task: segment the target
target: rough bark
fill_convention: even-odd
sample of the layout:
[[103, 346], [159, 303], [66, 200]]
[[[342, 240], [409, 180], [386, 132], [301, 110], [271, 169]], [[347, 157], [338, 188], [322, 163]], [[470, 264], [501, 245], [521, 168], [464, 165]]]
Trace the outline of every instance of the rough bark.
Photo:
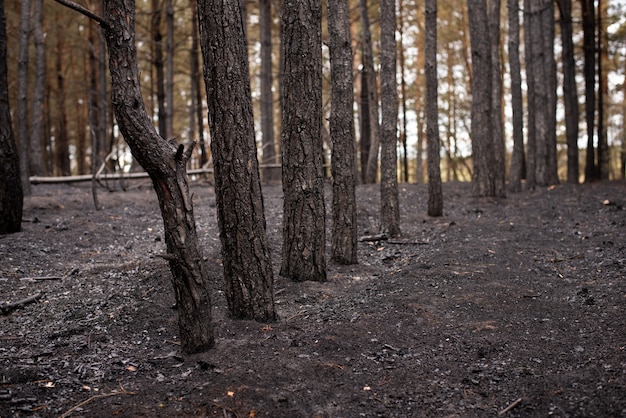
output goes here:
[[508, 46], [511, 83], [512, 123], [513, 133], [513, 147], [510, 166], [509, 189], [512, 192], [521, 192], [521, 183], [524, 167], [524, 149], [523, 120], [524, 114], [521, 83], [521, 66], [519, 54], [520, 34], [519, 7], [519, 0], [508, 0], [508, 15], [509, 29]]
[[502, 72], [500, 60], [500, 20], [501, 0], [490, 0], [488, 8], [489, 31], [491, 50], [492, 80], [492, 100], [493, 134], [492, 141], [494, 166], [493, 167], [494, 195], [500, 197], [505, 197], [506, 193], [505, 146], [504, 137], [504, 128], [502, 106]]
[[165, 90], [165, 134], [162, 135], [166, 138], [172, 138], [174, 135], [173, 125], [174, 115], [174, 61], [175, 55], [174, 32], [174, 10], [172, 0], [165, 0], [166, 30], [165, 55], [165, 80], [164, 84]]
[[381, 127], [380, 135], [381, 139], [381, 228], [388, 236], [395, 237], [400, 235], [400, 223], [398, 189], [397, 168], [397, 136], [398, 114], [398, 93], [396, 75], [396, 63], [397, 57], [395, 36], [396, 28], [395, 0], [381, 0], [380, 6], [381, 12]]
[[360, 104], [359, 108], [360, 112], [360, 139], [359, 144], [361, 179], [362, 183], [366, 183], [367, 167], [371, 143], [371, 129], [369, 103], [369, 95], [367, 79], [367, 73], [363, 67], [359, 73], [360, 79]]
[[609, 112], [606, 111], [609, 103], [609, 76], [605, 63], [609, 64], [608, 47], [609, 37], [607, 28], [609, 19], [608, 12], [608, 1], [598, 0], [598, 15], [597, 20], [598, 32], [597, 47], [598, 71], [598, 119], [597, 176], [600, 180], [608, 180], [610, 173], [610, 151], [608, 139]]
[[208, 117], [211, 134], [211, 148], [214, 161], [216, 198], [226, 289], [226, 297], [230, 313], [233, 317], [269, 321], [277, 319], [273, 296], [273, 274], [269, 246], [267, 240], [263, 201], [257, 159], [247, 54], [247, 43], [244, 30], [243, 10], [240, 2], [225, 2], [218, 0], [199, 0], [198, 9], [208, 111]]
[[192, 148], [175, 147], [157, 133], [146, 111], [139, 84], [134, 26], [135, 22], [135, 6], [133, 0], [105, 0], [106, 37], [109, 50], [109, 63], [112, 85], [112, 99], [118, 125], [135, 158], [150, 175], [157, 195], [164, 223], [165, 239], [179, 314], [179, 326], [182, 350], [187, 354], [205, 351], [214, 345], [209, 288], [209, 279], [197, 235], [192, 203], [187, 181], [186, 167]]
[[31, 175], [39, 176], [43, 176], [47, 174], [44, 162], [45, 152], [43, 136], [44, 132], [44, 109], [45, 93], [46, 71], [46, 54], [43, 25], [43, 0], [34, 0], [33, 15], [33, 37], [35, 48], [35, 72], [32, 102], [32, 122], [30, 135], [29, 152], [29, 170]]
[[30, 0], [22, 0], [20, 10], [20, 19], [18, 47], [18, 62], [17, 85], [18, 102], [17, 103], [17, 144], [19, 157], [20, 171], [20, 178], [24, 195], [30, 195], [31, 193], [29, 178], [30, 174], [28, 160], [29, 162], [29, 138], [28, 103], [27, 99], [28, 95], [29, 36], [30, 34]]
[[543, 7], [541, 10], [541, 19], [544, 73], [546, 77], [544, 81], [546, 89], [546, 112], [545, 116], [546, 122], [545, 153], [546, 162], [545, 185], [554, 185], [559, 183], [557, 161], [557, 139], [556, 134], [557, 118], [556, 114], [557, 108], [557, 68], [554, 50], [555, 28], [555, 13], [554, 0], [543, 0]]
[[576, 64], [574, 56], [573, 30], [572, 13], [572, 0], [557, 0], [560, 17], [559, 21], [561, 34], [563, 79], [563, 96], [565, 115], [566, 138], [567, 148], [567, 183], [578, 184], [579, 180], [579, 159], [578, 144], [579, 122], [579, 109], [576, 76]]
[[6, 24], [4, 8], [4, 0], [0, 0], [0, 235], [10, 233], [19, 232], [21, 228], [23, 201], [23, 194], [20, 179], [20, 173], [19, 158], [12, 127], [11, 114], [9, 102], [7, 57], [7, 41]]
[[527, 107], [528, 111], [527, 122], [526, 170], [526, 188], [530, 190], [534, 189], [536, 185], [536, 159], [537, 127], [535, 122], [537, 111], [535, 104], [537, 95], [535, 85], [540, 76], [533, 67], [533, 48], [531, 19], [532, 21], [531, 6], [532, 0], [524, 0], [523, 4], [524, 16], [524, 21], [523, 25], [524, 31], [524, 52], [526, 72], [527, 94]]
[[[191, 90], [193, 97], [192, 101], [193, 105], [189, 112], [196, 115], [194, 117], [190, 115], [190, 123], [195, 122], [198, 131], [197, 140], [199, 142], [200, 166], [203, 167], [208, 161], [208, 152], [205, 139], [204, 126], [204, 114], [202, 102], [201, 81], [202, 74], [199, 60], [200, 50], [198, 36], [198, 23], [197, 0], [189, 0], [192, 11], [192, 40], [190, 54], [191, 84], [192, 86]], [[190, 127], [191, 132], [195, 131], [194, 127]]]
[[366, 173], [365, 174], [364, 183], [375, 183], [378, 176], [378, 166], [380, 143], [380, 125], [379, 116], [378, 93], [374, 63], [371, 32], [367, 0], [360, 0], [359, 5], [361, 15], [362, 31], [363, 53], [363, 67], [364, 79], [367, 84], [367, 108], [369, 112], [368, 118], [370, 123], [370, 148], [368, 154]]
[[331, 68], [331, 113], [329, 122], [332, 145], [331, 167], [333, 184], [331, 256], [334, 261], [343, 264], [357, 264], [357, 226], [355, 188], [354, 151], [355, 133], [353, 111], [354, 95], [353, 90], [352, 69], [353, 65], [350, 28], [350, 19], [348, 5], [346, 0], [328, 0], [327, 4], [330, 58]]
[[284, 0], [282, 12], [282, 45], [283, 49], [282, 128], [281, 134], [283, 171], [282, 176], [284, 196], [283, 213], [283, 240], [281, 274], [297, 281], [311, 280], [326, 281], [325, 240], [325, 216], [321, 127], [322, 117], [322, 80], [321, 5], [318, 0]]
[[488, 26], [488, 18], [485, 0], [468, 0], [468, 14], [470, 29], [473, 80], [472, 85], [471, 130], [472, 153], [473, 157], [472, 190], [473, 196], [495, 196], [494, 176], [493, 147], [492, 71], [490, 40]]
[[585, 92], [585, 111], [587, 142], [585, 172], [585, 182], [595, 181], [597, 177], [595, 148], [594, 143], [595, 119], [596, 102], [595, 95], [596, 62], [595, 45], [595, 9], [593, 0], [580, 0], [582, 8], [583, 32], [584, 66]]
[[152, 0], [151, 34], [152, 40], [152, 64], [154, 68], [154, 82], [156, 85], [156, 93], [158, 112], [157, 116], [158, 122], [158, 131], [160, 135], [167, 139], [167, 124], [165, 102], [165, 83], [162, 32], [161, 34], [162, 5], [161, 0]]
[[64, 60], [65, 54], [65, 40], [64, 33], [65, 29], [57, 21], [57, 30], [56, 32], [57, 42], [55, 54], [56, 59], [55, 64], [57, 87], [56, 93], [57, 129], [55, 137], [54, 148], [55, 171], [62, 176], [67, 176], [71, 175], [69, 143], [68, 121], [66, 101], [65, 71], [66, 67]]
[[[272, 89], [273, 84], [272, 65], [272, 17], [271, 10], [272, 6], [270, 0], [260, 0], [259, 5], [259, 17], [261, 52], [260, 82], [261, 86], [260, 106], [262, 141], [262, 160], [263, 164], [276, 164], [276, 153], [274, 133], [274, 101]], [[280, 180], [280, 170], [276, 168], [265, 168], [263, 172], [263, 180], [269, 183], [273, 183]]]
[[426, 0], [425, 8], [426, 28], [425, 70], [426, 80], [426, 117], [428, 145], [428, 203], [427, 212], [429, 216], [443, 216], [443, 202], [440, 165], [440, 145], [438, 115], [438, 102], [437, 98], [438, 90], [437, 67], [437, 0]]

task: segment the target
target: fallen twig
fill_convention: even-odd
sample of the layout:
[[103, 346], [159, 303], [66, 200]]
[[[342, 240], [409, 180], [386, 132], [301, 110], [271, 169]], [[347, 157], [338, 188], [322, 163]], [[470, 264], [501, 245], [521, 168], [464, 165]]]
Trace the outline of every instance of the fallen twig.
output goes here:
[[33, 303], [43, 296], [41, 292], [37, 292], [37, 293], [24, 299], [11, 303], [7, 303], [0, 306], [0, 313], [3, 315], [8, 315], [12, 311], [25, 305], [31, 303]]
[[71, 408], [60, 416], [59, 418], [65, 418], [72, 414], [77, 409], [96, 399], [119, 395], [134, 395], [135, 392], [126, 391], [120, 384], [121, 391], [117, 392], [113, 392], [106, 394], [101, 394], [92, 396], [84, 401], [78, 404]]
[[513, 402], [508, 406], [499, 412], [498, 415], [501, 416], [507, 413], [517, 406], [522, 402], [522, 398], [519, 398]]
[[371, 235], [367, 236], [363, 236], [358, 240], [361, 242], [374, 242], [378, 241], [389, 240], [388, 239], [387, 235], [383, 233], [384, 234]]
[[18, 279], [21, 281], [38, 281], [57, 280], [61, 280], [66, 276], [42, 276], [38, 277], [25, 277]]

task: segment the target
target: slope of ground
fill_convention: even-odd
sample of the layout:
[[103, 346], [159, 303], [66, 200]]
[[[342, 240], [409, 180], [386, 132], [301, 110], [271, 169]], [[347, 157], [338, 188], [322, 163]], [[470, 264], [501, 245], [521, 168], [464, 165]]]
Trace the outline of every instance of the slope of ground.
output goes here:
[[[488, 417], [617, 417], [626, 415], [626, 182], [615, 182], [578, 186], [565, 185], [494, 199], [471, 199], [469, 184], [444, 184], [445, 217], [426, 217], [426, 186], [401, 184], [402, 238], [360, 243], [358, 266], [329, 265], [328, 283], [295, 283], [276, 275], [276, 298], [281, 319], [272, 325], [228, 319], [223, 293], [219, 241], [215, 218], [215, 197], [209, 184], [192, 186], [203, 251], [214, 280], [213, 298], [217, 345], [210, 353], [189, 357], [179, 354], [176, 319], [167, 263], [158, 255], [165, 252], [160, 215], [154, 194], [147, 184], [135, 183], [131, 192], [99, 193], [105, 208], [95, 212], [87, 186], [36, 186], [26, 205], [24, 231], [0, 239], [0, 417], [114, 416], [283, 417]], [[274, 264], [280, 265], [282, 199], [280, 186], [264, 187], [268, 229]], [[378, 233], [379, 188], [367, 185], [357, 187], [360, 236]], [[6, 305], [37, 296], [37, 301], [9, 311]]]

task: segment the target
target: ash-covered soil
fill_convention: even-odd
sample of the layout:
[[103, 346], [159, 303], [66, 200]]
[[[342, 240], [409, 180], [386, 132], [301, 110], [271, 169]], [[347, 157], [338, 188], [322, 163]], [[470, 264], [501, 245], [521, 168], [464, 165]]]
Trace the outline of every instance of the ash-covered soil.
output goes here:
[[[207, 184], [192, 185], [199, 232], [213, 282], [213, 299], [217, 346], [210, 352], [192, 357], [180, 355], [176, 312], [167, 263], [158, 255], [165, 253], [162, 223], [155, 195], [148, 183], [132, 182], [130, 191], [98, 192], [105, 209], [95, 212], [89, 185], [35, 186], [33, 196], [27, 199], [23, 232], [0, 237], [0, 417], [366, 417], [626, 417], [626, 181], [575, 186], [567, 185], [516, 194], [504, 199], [477, 199], [470, 197], [470, 184], [444, 184], [445, 215], [439, 219], [426, 216], [427, 188], [423, 185], [400, 185], [403, 236], [397, 240], [359, 243], [359, 264], [352, 266], [328, 265], [329, 282], [294, 283], [275, 274], [275, 290], [280, 322], [266, 324], [229, 319], [221, 290], [223, 282], [213, 188]], [[280, 186], [264, 187], [268, 232], [276, 270], [280, 264], [282, 193]], [[378, 233], [379, 185], [358, 186], [359, 232], [362, 236]], [[20, 308], [7, 309], [18, 301], [26, 301]]]

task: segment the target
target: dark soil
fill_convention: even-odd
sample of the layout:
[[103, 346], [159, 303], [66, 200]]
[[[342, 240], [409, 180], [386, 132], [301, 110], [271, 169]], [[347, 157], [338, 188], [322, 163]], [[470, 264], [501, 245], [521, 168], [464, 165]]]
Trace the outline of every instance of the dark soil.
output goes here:
[[[329, 282], [294, 283], [276, 274], [275, 287], [280, 322], [267, 324], [229, 319], [222, 291], [222, 275], [213, 190], [207, 183], [192, 186], [203, 250], [212, 276], [216, 347], [208, 353], [191, 357], [179, 354], [177, 319], [167, 263], [159, 255], [165, 252], [162, 224], [155, 195], [147, 183], [134, 182], [132, 191], [99, 192], [105, 210], [94, 211], [89, 186], [37, 186], [26, 204], [24, 232], [0, 238], [0, 417], [104, 416], [295, 417], [626, 417], [626, 182], [616, 182], [577, 186], [565, 185], [493, 199], [470, 198], [470, 184], [444, 184], [445, 217], [426, 217], [427, 188], [421, 185], [401, 185], [402, 237], [395, 240], [359, 243], [359, 265], [341, 266], [329, 262]], [[264, 187], [269, 238], [275, 266], [280, 264], [282, 201], [280, 186]], [[358, 186], [360, 236], [378, 233], [379, 186]], [[7, 305], [39, 294], [38, 300], [9, 311]]]

